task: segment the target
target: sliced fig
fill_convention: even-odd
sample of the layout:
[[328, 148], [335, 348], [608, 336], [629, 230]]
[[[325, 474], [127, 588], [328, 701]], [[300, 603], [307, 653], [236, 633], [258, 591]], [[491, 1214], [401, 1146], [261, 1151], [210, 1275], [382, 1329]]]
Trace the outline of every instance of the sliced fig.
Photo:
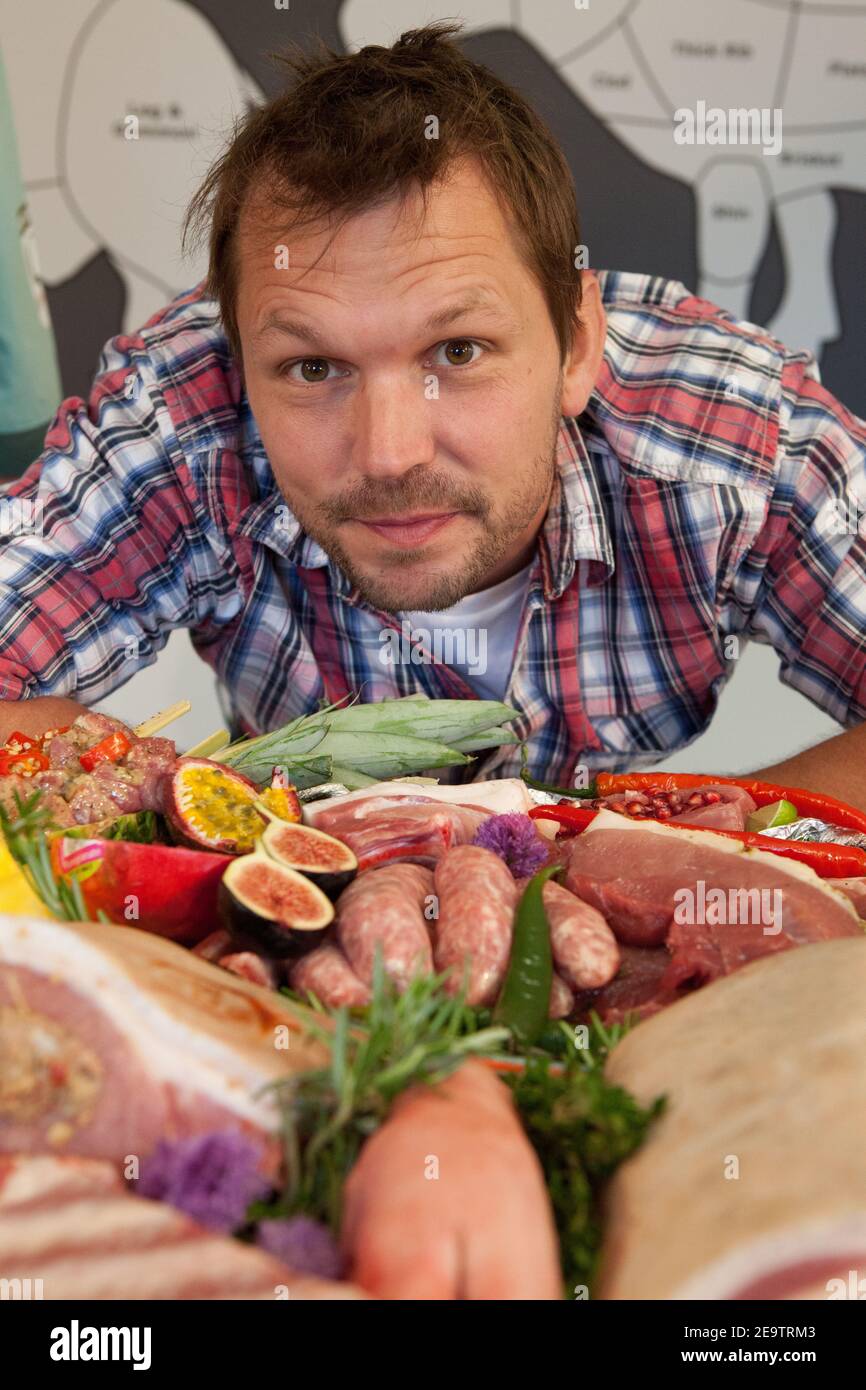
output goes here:
[[359, 864], [354, 853], [346, 844], [325, 832], [303, 825], [283, 823], [275, 820], [270, 822], [262, 836], [262, 848], [277, 862], [300, 872], [312, 880], [329, 896], [336, 897], [356, 875]]
[[199, 758], [179, 758], [166, 786], [164, 798], [165, 816], [176, 838], [192, 846], [224, 853], [241, 854], [249, 852], [264, 829], [267, 820], [254, 807], [258, 792], [254, 784], [242, 775], [211, 760]]
[[220, 915], [233, 940], [246, 949], [253, 949], [275, 958], [299, 956], [320, 943], [334, 916], [334, 905], [316, 884], [295, 870], [279, 863], [261, 850], [238, 858], [231, 862], [220, 883]]

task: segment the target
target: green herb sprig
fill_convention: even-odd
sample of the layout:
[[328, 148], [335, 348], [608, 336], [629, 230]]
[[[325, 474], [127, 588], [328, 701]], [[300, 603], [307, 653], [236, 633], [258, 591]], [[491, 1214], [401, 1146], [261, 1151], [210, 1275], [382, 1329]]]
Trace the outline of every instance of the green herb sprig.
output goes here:
[[[410, 1084], [441, 1082], [469, 1055], [514, 1059], [510, 1029], [490, 1023], [490, 1011], [474, 1009], [444, 992], [445, 975], [417, 978], [401, 996], [387, 978], [377, 956], [371, 1004], [364, 1011], [318, 1009], [307, 1027], [331, 1049], [329, 1066], [292, 1077], [274, 1087], [281, 1113], [285, 1156], [285, 1186], [275, 1202], [256, 1204], [249, 1213], [251, 1221], [304, 1213], [328, 1224], [335, 1233], [339, 1233], [343, 1185], [366, 1140], [383, 1123], [396, 1096]], [[662, 1099], [643, 1109], [627, 1091], [606, 1082], [603, 1065], [610, 1050], [628, 1029], [628, 1023], [608, 1029], [592, 1014], [586, 1047], [575, 1047], [575, 1029], [564, 1022], [552, 1023], [520, 1071], [503, 1073], [499, 1079], [509, 1086], [526, 1132], [542, 1164], [558, 1231], [567, 1297], [574, 1298], [574, 1285], [591, 1286], [601, 1244], [601, 1188], [619, 1164], [638, 1148], [663, 1105]]]
[[288, 1078], [274, 1087], [281, 1110], [286, 1172], [285, 1188], [276, 1206], [257, 1207], [250, 1219], [304, 1212], [327, 1222], [335, 1232], [339, 1229], [343, 1184], [365, 1140], [381, 1125], [397, 1095], [412, 1084], [442, 1082], [470, 1054], [491, 1054], [508, 1041], [510, 1031], [503, 1027], [477, 1027], [475, 1014], [461, 999], [444, 993], [445, 974], [415, 978], [404, 993], [399, 995], [385, 974], [379, 954], [374, 967], [372, 1002], [357, 1021], [345, 1010], [318, 1010], [327, 1022], [318, 1023], [315, 1014], [308, 1022], [308, 1032], [324, 1041], [331, 1051], [328, 1066]]
[[42, 801], [42, 792], [38, 789], [24, 799], [17, 791], [13, 794], [17, 815], [12, 815], [0, 804], [0, 827], [11, 856], [20, 867], [31, 888], [54, 916], [61, 920], [80, 921], [89, 919], [79, 883], [74, 878], [56, 877], [52, 868], [48, 832], [54, 828]]
[[357, 695], [298, 718], [271, 733], [239, 741], [212, 753], [218, 760], [259, 782], [270, 779], [272, 767], [283, 766], [293, 783], [302, 789], [323, 780], [336, 779], [355, 790], [378, 780], [421, 773], [429, 769], [471, 764], [470, 752], [519, 742], [515, 733], [504, 726], [518, 716], [516, 710], [498, 701], [430, 699], [425, 696], [409, 696], [362, 704]]

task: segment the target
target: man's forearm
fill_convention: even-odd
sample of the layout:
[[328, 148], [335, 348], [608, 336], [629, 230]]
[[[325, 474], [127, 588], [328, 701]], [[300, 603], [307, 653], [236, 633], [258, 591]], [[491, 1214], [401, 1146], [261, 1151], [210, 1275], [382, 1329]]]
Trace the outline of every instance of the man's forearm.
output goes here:
[[755, 773], [756, 777], [769, 781], [829, 794], [866, 811], [866, 722], [856, 728], [829, 739], [791, 758]]
[[86, 712], [86, 707], [68, 698], [46, 696], [28, 700], [0, 702], [0, 744], [4, 743], [12, 732], [17, 730], [31, 735], [40, 734], [50, 729], [67, 725], [73, 722], [76, 717]]

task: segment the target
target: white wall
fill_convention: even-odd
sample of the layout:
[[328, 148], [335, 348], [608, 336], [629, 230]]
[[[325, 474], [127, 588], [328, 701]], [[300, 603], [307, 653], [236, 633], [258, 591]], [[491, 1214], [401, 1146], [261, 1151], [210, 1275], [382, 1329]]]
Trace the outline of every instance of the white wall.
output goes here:
[[166, 729], [166, 735], [174, 738], [181, 750], [194, 745], [225, 724], [215, 692], [215, 678], [210, 667], [198, 658], [191, 646], [187, 632], [179, 631], [172, 634], [165, 648], [153, 665], [138, 673], [128, 682], [95, 707], [132, 725], [136, 724], [179, 700], [188, 699], [192, 704], [191, 712]]
[[[662, 762], [670, 770], [715, 772], [725, 774], [753, 771], [765, 767], [840, 731], [836, 723], [815, 709], [806, 699], [777, 681], [778, 659], [770, 648], [752, 645], [745, 649], [738, 669], [723, 694], [714, 722], [706, 733], [683, 752]], [[193, 710], [167, 730], [182, 749], [193, 745], [224, 724], [215, 692], [215, 680], [210, 668], [195, 655], [185, 632], [175, 632], [155, 664], [133, 678], [97, 707], [134, 725], [179, 699], [191, 699]]]

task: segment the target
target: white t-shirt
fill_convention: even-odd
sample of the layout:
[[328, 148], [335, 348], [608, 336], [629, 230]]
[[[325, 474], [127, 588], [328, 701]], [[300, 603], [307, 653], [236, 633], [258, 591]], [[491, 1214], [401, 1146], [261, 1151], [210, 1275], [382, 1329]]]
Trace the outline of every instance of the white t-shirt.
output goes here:
[[408, 611], [397, 614], [401, 621], [409, 624], [413, 640], [422, 644], [440, 662], [459, 673], [481, 698], [503, 700], [511, 673], [515, 645], [532, 566], [531, 561], [524, 569], [492, 587], [467, 596], [451, 608], [435, 612]]

